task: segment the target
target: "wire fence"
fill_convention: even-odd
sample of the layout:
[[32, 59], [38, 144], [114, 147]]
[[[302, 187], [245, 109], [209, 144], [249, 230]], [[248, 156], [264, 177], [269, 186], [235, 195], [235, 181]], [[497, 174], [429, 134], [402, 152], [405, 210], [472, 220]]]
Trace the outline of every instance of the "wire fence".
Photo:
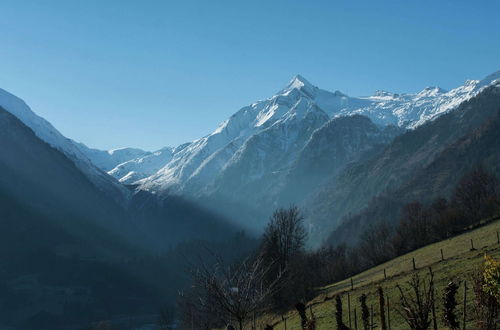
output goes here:
[[[359, 297], [354, 297], [352, 293], [358, 289], [368, 287], [376, 283], [383, 285], [384, 281], [397, 276], [406, 275], [428, 268], [437, 263], [456, 258], [468, 252], [500, 244], [500, 231], [495, 231], [481, 238], [466, 238], [458, 236], [448, 240], [459, 240], [461, 244], [455, 244], [447, 249], [446, 245], [433, 249], [432, 245], [423, 248], [433, 251], [427, 251], [426, 255], [421, 263], [411, 252], [406, 256], [397, 257], [398, 267], [387, 266], [391, 261], [375, 268], [371, 271], [362, 273], [343, 281], [334, 289], [338, 290], [331, 296], [326, 295], [323, 301], [317, 301], [308, 305], [311, 317], [316, 317], [314, 310], [316, 306], [333, 299], [334, 295], [341, 295], [346, 297], [347, 305], [347, 314], [345, 320], [349, 329], [362, 329], [360, 316], [357, 308], [351, 301], [357, 301]], [[460, 329], [467, 329], [469, 315], [468, 311], [472, 306], [470, 295], [472, 288], [465, 279], [461, 284], [462, 290], [458, 298], [460, 310]], [[386, 324], [386, 329], [395, 329], [393, 325], [395, 310], [399, 302], [391, 301], [390, 297], [386, 294], [384, 307]], [[282, 315], [280, 320], [272, 325], [271, 329], [290, 330], [291, 317]], [[380, 318], [380, 313], [374, 312], [373, 303], [369, 309], [370, 330], [380, 327], [376, 320]], [[443, 322], [437, 318], [434, 309], [433, 327], [441, 329], [445, 325], [437, 325]], [[265, 325], [257, 325], [254, 318], [251, 330], [266, 330]], [[456, 245], [463, 247], [457, 250]], [[380, 276], [374, 276], [376, 272]], [[429, 254], [434, 256], [429, 258]], [[334, 312], [332, 307], [332, 317]], [[443, 241], [434, 244], [442, 243]]]

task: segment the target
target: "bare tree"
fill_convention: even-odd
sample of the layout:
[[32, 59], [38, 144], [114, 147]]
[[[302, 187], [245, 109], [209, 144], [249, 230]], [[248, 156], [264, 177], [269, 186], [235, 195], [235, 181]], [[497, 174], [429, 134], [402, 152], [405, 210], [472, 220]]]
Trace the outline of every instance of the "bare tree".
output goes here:
[[430, 211], [419, 202], [412, 202], [405, 205], [402, 211], [400, 223], [396, 230], [394, 241], [394, 248], [397, 254], [400, 255], [413, 250], [430, 243], [434, 234], [431, 221]]
[[375, 266], [388, 260], [393, 256], [391, 240], [392, 228], [387, 222], [379, 222], [371, 225], [364, 231], [360, 238], [359, 248], [361, 253], [361, 257], [364, 259], [366, 266]]
[[263, 311], [267, 300], [279, 287], [284, 270], [276, 275], [273, 281], [269, 281], [268, 274], [273, 265], [264, 263], [261, 255], [255, 258], [246, 260], [233, 266], [227, 266], [220, 260], [212, 267], [208, 267], [202, 263], [193, 273], [194, 281], [194, 287], [196, 294], [195, 306], [198, 310], [221, 319], [227, 324], [232, 320], [236, 321], [240, 330], [242, 330], [245, 323], [250, 317]]
[[423, 282], [418, 274], [419, 273], [414, 273], [411, 279], [407, 284], [409, 285], [409, 290], [403, 290], [399, 284], [397, 285], [400, 295], [401, 305], [402, 309], [396, 309], [397, 313], [404, 319], [411, 329], [418, 330], [424, 330], [428, 329], [432, 321], [430, 316], [434, 302], [433, 303], [434, 289], [434, 276], [432, 270], [429, 268], [430, 279], [427, 283], [424, 278]]
[[498, 202], [496, 192], [497, 181], [495, 176], [489, 173], [483, 167], [478, 167], [462, 177], [459, 183], [456, 187], [453, 196], [453, 202], [461, 209], [462, 209], [466, 217], [466, 224], [470, 224], [489, 216], [496, 211], [498, 211]]
[[307, 300], [314, 286], [315, 276], [312, 271], [314, 260], [306, 255], [304, 248], [307, 234], [303, 224], [303, 219], [297, 207], [291, 207], [288, 209], [278, 209], [272, 215], [263, 235], [260, 252], [266, 265], [272, 265], [267, 275], [267, 281], [273, 282], [276, 276], [287, 269], [286, 278], [286, 285], [276, 292], [271, 298], [274, 308], [278, 309], [283, 308], [287, 308], [296, 301]]
[[322, 248], [312, 253], [311, 257], [316, 259], [316, 264], [315, 266], [317, 270], [318, 280], [318, 285], [324, 285], [347, 278], [349, 275], [358, 271], [356, 257], [353, 252], [353, 249], [349, 247], [344, 243], [334, 248], [330, 246]]
[[436, 241], [448, 238], [462, 231], [463, 229], [462, 221], [463, 215], [457, 207], [453, 205], [443, 198], [436, 198], [430, 206], [430, 209], [432, 221], [432, 225], [433, 241]]
[[285, 269], [291, 259], [304, 248], [307, 234], [303, 225], [303, 219], [297, 207], [293, 206], [288, 209], [279, 209], [274, 212], [267, 226], [263, 235], [262, 249], [263, 255], [274, 262], [277, 262], [278, 266]]

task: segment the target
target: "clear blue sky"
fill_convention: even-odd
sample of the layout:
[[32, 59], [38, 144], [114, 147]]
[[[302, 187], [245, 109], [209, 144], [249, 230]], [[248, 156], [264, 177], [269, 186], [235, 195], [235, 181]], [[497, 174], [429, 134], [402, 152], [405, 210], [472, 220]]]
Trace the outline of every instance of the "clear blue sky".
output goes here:
[[192, 1], [116, 0], [46, 1], [1, 0], [0, 5], [0, 86], [26, 100], [36, 112], [47, 119], [65, 135], [90, 146], [104, 149], [131, 146], [153, 149], [168, 145], [176, 145], [205, 135], [238, 109], [256, 100], [267, 98], [284, 86], [293, 75], [300, 73], [315, 85], [332, 90], [340, 90], [351, 95], [367, 95], [378, 89], [400, 92], [414, 92], [432, 84], [448, 89], [461, 85], [466, 78], [479, 79], [500, 68], [500, 1], [332, 1], [267, 0], [263, 1], [209, 0]]

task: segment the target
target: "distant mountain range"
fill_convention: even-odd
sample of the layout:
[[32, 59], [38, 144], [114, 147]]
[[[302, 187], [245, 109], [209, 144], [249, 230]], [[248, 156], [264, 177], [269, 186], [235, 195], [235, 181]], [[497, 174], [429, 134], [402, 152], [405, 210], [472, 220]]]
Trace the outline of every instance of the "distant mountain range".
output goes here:
[[[480, 80], [469, 80], [463, 85], [449, 91], [436, 87], [428, 87], [415, 94], [397, 94], [381, 91], [366, 97], [350, 97], [339, 91], [330, 92], [314, 86], [300, 75], [293, 78], [288, 85], [272, 97], [245, 107], [220, 124], [214, 132], [200, 139], [179, 146], [145, 154], [117, 165], [114, 169], [100, 167], [121, 182], [134, 185], [137, 190], [153, 192], [159, 196], [179, 195], [222, 214], [251, 229], [261, 228], [274, 208], [294, 204], [304, 205], [304, 209], [310, 209], [309, 196], [337, 172], [343, 170], [347, 164], [368, 157], [387, 144], [395, 137], [407, 130], [412, 130], [449, 112], [476, 95], [500, 78], [500, 72], [496, 72]], [[84, 151], [89, 159], [98, 164], [93, 155]]]
[[[366, 116], [379, 127], [390, 125], [406, 128], [414, 128], [447, 112], [471, 97], [500, 76], [498, 71], [482, 80], [469, 80], [463, 85], [448, 92], [438, 87], [428, 87], [416, 94], [396, 94], [379, 90], [371, 97], [350, 97], [339, 91], [331, 92], [315, 87], [300, 75], [296, 76], [285, 88], [267, 100], [259, 101], [241, 109], [223, 123], [211, 134], [193, 142], [184, 144], [174, 149], [169, 149], [165, 162], [158, 162], [156, 174], [150, 175], [152, 167], [144, 164], [145, 172], [141, 171], [141, 167], [135, 167], [129, 171], [109, 171], [118, 179], [126, 183], [137, 183], [146, 189], [162, 190], [174, 188], [179, 191], [187, 189], [194, 184], [212, 184], [220, 173], [235, 162], [246, 146], [246, 141], [259, 135], [269, 135], [270, 131], [281, 129], [281, 147], [285, 152], [292, 148], [297, 149], [304, 144], [314, 130], [322, 126], [330, 119], [357, 114]], [[302, 125], [311, 131], [303, 136], [295, 136], [289, 132], [303, 129]], [[87, 156], [97, 164], [102, 162], [87, 152]], [[257, 176], [265, 175], [265, 169], [258, 173], [253, 173]], [[134, 159], [139, 163], [144, 160], [141, 156]], [[100, 168], [108, 170], [110, 162]]]
[[176, 196], [221, 214], [246, 227], [253, 229], [260, 229], [274, 208], [291, 204], [303, 204], [305, 209], [311, 210], [313, 197], [331, 178], [344, 170], [348, 164], [369, 158], [378, 153], [396, 137], [408, 130], [413, 130], [451, 111], [480, 93], [500, 79], [500, 70], [481, 80], [469, 80], [463, 85], [449, 91], [436, 87], [428, 87], [415, 94], [396, 94], [378, 90], [374, 95], [365, 97], [351, 97], [339, 91], [331, 92], [316, 87], [299, 75], [293, 78], [286, 87], [270, 98], [256, 102], [239, 110], [210, 134], [192, 142], [151, 152], [133, 148], [126, 148], [109, 151], [95, 150], [62, 136], [51, 124], [34, 114], [23, 101], [4, 91], [0, 91], [0, 105], [13, 114], [34, 131], [37, 136], [69, 157], [86, 176], [102, 191], [124, 206], [140, 192], [149, 192], [162, 199]]

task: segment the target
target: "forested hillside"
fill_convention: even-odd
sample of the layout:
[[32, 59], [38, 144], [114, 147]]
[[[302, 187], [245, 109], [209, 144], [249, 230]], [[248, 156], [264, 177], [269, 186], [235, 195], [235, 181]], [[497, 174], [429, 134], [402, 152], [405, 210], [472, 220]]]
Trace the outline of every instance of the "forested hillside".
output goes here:
[[356, 162], [334, 177], [310, 199], [304, 203], [312, 227], [313, 245], [318, 246], [323, 242], [325, 228], [340, 227], [331, 235], [330, 242], [335, 245], [344, 242], [354, 242], [366, 225], [379, 221], [397, 222], [401, 210], [404, 205], [413, 201], [429, 203], [438, 198], [449, 198], [453, 188], [464, 174], [481, 165], [494, 175], [500, 175], [498, 140], [498, 112], [500, 108], [500, 87], [491, 87], [453, 111], [435, 120], [395, 138], [388, 146], [370, 159]]

